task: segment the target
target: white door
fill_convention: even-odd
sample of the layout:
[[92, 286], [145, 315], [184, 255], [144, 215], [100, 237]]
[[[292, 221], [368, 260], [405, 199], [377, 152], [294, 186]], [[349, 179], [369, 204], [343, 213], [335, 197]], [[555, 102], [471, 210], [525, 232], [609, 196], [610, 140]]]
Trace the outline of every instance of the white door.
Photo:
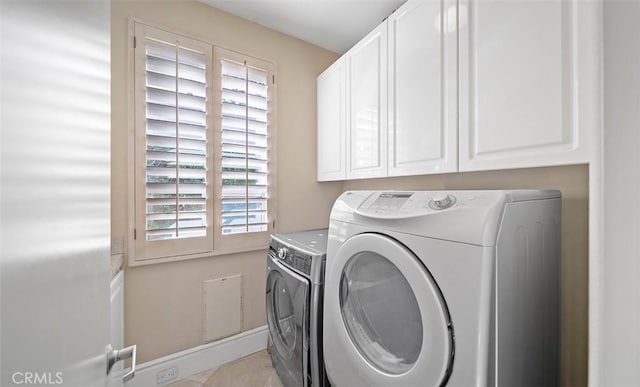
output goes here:
[[346, 92], [345, 63], [342, 57], [317, 77], [317, 181], [345, 180], [346, 175], [346, 113], [347, 109]]
[[597, 1], [569, 0], [565, 1], [507, 0], [488, 1], [476, 0], [462, 0], [459, 4], [460, 54], [460, 171], [527, 167], [590, 162], [590, 140], [595, 134], [600, 121], [600, 88], [601, 4]]
[[457, 154], [458, 150], [457, 135], [457, 54], [456, 1], [438, 1], [410, 0], [388, 17], [389, 42], [389, 91], [388, 176], [457, 172]]
[[373, 233], [357, 235], [343, 243], [326, 266], [323, 330], [323, 345], [325, 364], [330, 381], [336, 386], [434, 386], [446, 384], [451, 371], [454, 349], [452, 326], [447, 308], [439, 288], [427, 270], [413, 253], [394, 239]]
[[348, 122], [347, 179], [387, 176], [387, 168], [387, 22], [380, 25], [346, 53], [348, 88], [347, 92], [349, 104]]
[[82, 2], [0, 2], [1, 45], [1, 172], [1, 268], [0, 349], [1, 353], [0, 386], [29, 385], [107, 386], [107, 347], [109, 343], [110, 249], [110, 2], [105, 0]]

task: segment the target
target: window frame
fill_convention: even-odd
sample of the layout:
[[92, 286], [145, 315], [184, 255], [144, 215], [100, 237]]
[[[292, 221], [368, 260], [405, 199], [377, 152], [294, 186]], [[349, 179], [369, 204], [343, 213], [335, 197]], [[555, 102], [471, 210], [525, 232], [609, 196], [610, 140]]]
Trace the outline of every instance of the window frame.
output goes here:
[[[201, 258], [262, 250], [267, 249], [270, 235], [275, 232], [277, 208], [276, 138], [276, 89], [275, 78], [276, 66], [274, 61], [229, 49], [198, 37], [135, 18], [130, 16], [128, 30], [128, 90], [127, 107], [129, 128], [128, 139], [128, 162], [127, 229], [127, 256], [129, 267]], [[188, 241], [192, 238], [164, 240], [163, 247], [158, 247], [159, 252], [148, 249], [144, 231], [139, 232], [139, 227], [145, 223], [147, 219], [140, 219], [146, 212], [145, 197], [140, 198], [136, 191], [140, 192], [139, 185], [146, 185], [146, 178], [135, 179], [144, 169], [140, 163], [146, 164], [146, 153], [140, 143], [146, 143], [146, 128], [141, 129], [136, 114], [139, 109], [146, 110], [145, 98], [136, 98], [141, 92], [136, 85], [136, 45], [144, 44], [138, 26], [148, 27], [165, 34], [209, 46], [207, 82], [207, 179], [207, 196], [208, 228], [212, 230], [209, 240], [211, 248], [207, 251], [195, 253], [181, 253], [180, 242]], [[221, 122], [220, 64], [216, 63], [215, 52], [224, 53], [224, 57], [230, 60], [245, 60], [268, 73], [268, 95], [267, 164], [268, 168], [267, 231], [226, 235], [222, 235], [221, 200], [222, 175], [221, 156], [222, 137]], [[149, 256], [149, 251], [153, 253], [160, 256]]]

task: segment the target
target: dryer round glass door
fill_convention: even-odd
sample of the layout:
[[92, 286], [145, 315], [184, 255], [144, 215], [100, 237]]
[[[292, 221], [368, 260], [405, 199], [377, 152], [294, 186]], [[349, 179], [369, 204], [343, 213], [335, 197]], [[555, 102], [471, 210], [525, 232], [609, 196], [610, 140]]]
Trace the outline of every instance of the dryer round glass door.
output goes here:
[[324, 343], [326, 367], [334, 385], [414, 385], [437, 386], [446, 381], [451, 369], [453, 354], [453, 335], [447, 308], [441, 293], [434, 279], [418, 258], [402, 244], [393, 239], [377, 234], [360, 234], [343, 243], [327, 267], [325, 287], [325, 314]]
[[415, 363], [420, 353], [422, 344], [423, 326], [419, 307], [410, 285], [397, 267], [387, 259], [376, 253], [368, 251], [351, 256], [342, 273], [340, 285], [340, 304], [343, 320], [352, 341], [363, 356], [373, 365], [390, 374], [400, 374], [409, 370]]

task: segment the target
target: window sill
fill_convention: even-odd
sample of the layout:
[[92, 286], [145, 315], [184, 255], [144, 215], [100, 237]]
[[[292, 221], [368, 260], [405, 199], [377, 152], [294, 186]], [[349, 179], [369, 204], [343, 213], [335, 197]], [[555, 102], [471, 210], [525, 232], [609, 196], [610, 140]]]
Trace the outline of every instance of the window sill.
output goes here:
[[213, 258], [223, 256], [260, 251], [265, 251], [265, 259], [266, 257], [266, 252], [270, 245], [267, 243], [263, 246], [247, 247], [239, 249], [228, 249], [204, 253], [158, 258], [152, 258], [141, 260], [136, 260], [131, 252], [128, 261], [128, 267], [137, 267], [158, 264], [206, 258]]

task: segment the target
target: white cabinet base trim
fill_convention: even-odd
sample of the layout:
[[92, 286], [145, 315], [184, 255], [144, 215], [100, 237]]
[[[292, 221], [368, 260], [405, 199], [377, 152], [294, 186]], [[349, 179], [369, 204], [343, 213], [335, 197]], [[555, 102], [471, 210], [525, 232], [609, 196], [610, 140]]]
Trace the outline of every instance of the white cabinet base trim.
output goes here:
[[[262, 350], [266, 348], [268, 333], [268, 329], [266, 325], [218, 341], [189, 349], [141, 364], [137, 368], [135, 378], [125, 384], [126, 387], [144, 387], [165, 385], [190, 376], [224, 364]], [[177, 368], [177, 377], [157, 384], [157, 372], [174, 368]]]

